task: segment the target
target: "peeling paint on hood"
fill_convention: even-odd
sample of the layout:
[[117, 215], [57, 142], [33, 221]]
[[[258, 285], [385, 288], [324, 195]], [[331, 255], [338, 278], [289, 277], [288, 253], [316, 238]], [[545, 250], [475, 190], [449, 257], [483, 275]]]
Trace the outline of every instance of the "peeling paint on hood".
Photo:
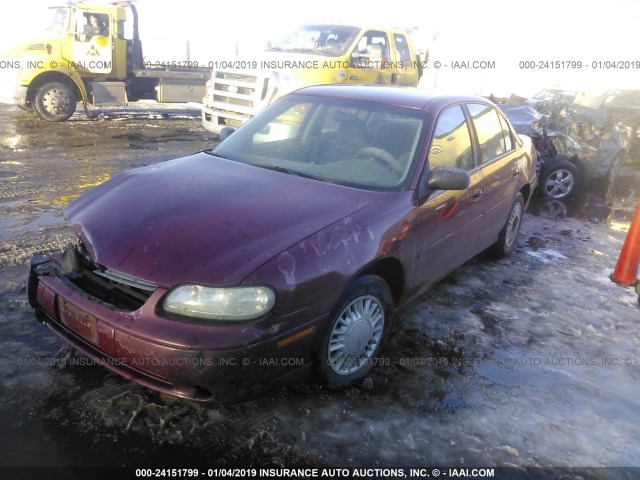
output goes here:
[[134, 170], [119, 175], [84, 194], [64, 209], [73, 232], [80, 237], [90, 254], [97, 263], [130, 275], [166, 286], [189, 282], [213, 285], [235, 285], [266, 261], [312, 234], [370, 204], [380, 198], [380, 193], [356, 189], [260, 168], [199, 153], [192, 156]]

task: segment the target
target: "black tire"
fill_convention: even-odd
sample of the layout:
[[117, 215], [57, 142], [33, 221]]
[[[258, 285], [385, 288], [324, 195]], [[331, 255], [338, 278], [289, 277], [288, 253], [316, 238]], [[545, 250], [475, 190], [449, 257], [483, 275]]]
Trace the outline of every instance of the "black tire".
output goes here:
[[363, 275], [355, 280], [341, 297], [333, 311], [328, 325], [323, 335], [316, 356], [316, 374], [320, 383], [332, 389], [342, 389], [358, 383], [366, 377], [374, 366], [377, 357], [382, 349], [390, 331], [390, 319], [393, 308], [393, 299], [387, 283], [381, 278], [375, 275]]
[[565, 198], [575, 193], [578, 183], [579, 185], [580, 175], [576, 166], [568, 160], [563, 159], [545, 166], [541, 172], [540, 191], [543, 196], [556, 199], [560, 199]]
[[524, 213], [524, 202], [522, 194], [519, 193], [510, 211], [504, 226], [499, 235], [499, 239], [490, 249], [491, 252], [495, 257], [500, 258], [507, 256], [511, 254], [515, 245], [517, 237], [519, 233]]
[[52, 82], [45, 84], [39, 88], [34, 100], [34, 106], [37, 113], [45, 120], [52, 122], [59, 122], [64, 121], [71, 117], [75, 111], [77, 102], [74, 91], [67, 84], [59, 82]]

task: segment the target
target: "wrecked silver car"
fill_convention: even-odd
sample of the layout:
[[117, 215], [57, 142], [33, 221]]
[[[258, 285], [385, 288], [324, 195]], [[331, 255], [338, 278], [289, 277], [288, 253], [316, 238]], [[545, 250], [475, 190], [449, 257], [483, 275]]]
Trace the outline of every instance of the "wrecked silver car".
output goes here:
[[512, 97], [507, 104], [499, 105], [518, 133], [532, 137], [538, 155], [539, 191], [541, 195], [557, 199], [568, 197], [580, 187], [597, 187], [609, 184], [621, 166], [629, 146], [629, 136], [627, 128], [615, 119], [608, 119], [604, 111], [572, 103], [546, 101], [542, 102], [519, 99]]

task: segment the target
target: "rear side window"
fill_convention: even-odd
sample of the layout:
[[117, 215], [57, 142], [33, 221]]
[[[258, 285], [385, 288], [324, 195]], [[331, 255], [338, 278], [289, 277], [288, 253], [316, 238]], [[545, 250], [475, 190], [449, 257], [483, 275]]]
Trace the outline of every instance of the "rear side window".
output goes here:
[[401, 34], [396, 33], [394, 36], [395, 45], [398, 52], [400, 61], [404, 62], [408, 62], [407, 67], [411, 60], [411, 55], [407, 40], [405, 36]]
[[461, 106], [454, 106], [446, 109], [438, 117], [431, 142], [428, 159], [429, 163], [431, 169], [442, 166], [460, 168], [468, 171], [474, 168], [473, 154], [468, 126]]
[[503, 132], [506, 147], [506, 151], [510, 151], [514, 149], [512, 133], [504, 116], [498, 115], [500, 121]]
[[472, 117], [475, 128], [482, 157], [482, 164], [491, 161], [507, 152], [507, 148], [502, 124], [498, 114], [490, 105], [470, 103], [467, 106]]

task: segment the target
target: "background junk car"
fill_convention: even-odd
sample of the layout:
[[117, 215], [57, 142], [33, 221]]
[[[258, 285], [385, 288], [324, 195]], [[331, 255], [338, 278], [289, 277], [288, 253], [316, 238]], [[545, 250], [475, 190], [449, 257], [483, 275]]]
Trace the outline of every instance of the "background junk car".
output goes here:
[[491, 103], [479, 97], [432, 96], [413, 88], [335, 85], [311, 87], [283, 97], [223, 141], [215, 150], [126, 172], [83, 194], [64, 211], [78, 242], [67, 247], [64, 255], [32, 258], [28, 290], [37, 317], [70, 344], [125, 377], [159, 391], [194, 400], [213, 401], [247, 395], [268, 384], [294, 379], [313, 370], [320, 382], [331, 387], [349, 386], [368, 375], [387, 338], [394, 313], [458, 266], [488, 247], [499, 256], [511, 253], [524, 211], [536, 186], [535, 154], [529, 137], [516, 135], [507, 120]]
[[505, 105], [499, 106], [517, 132], [531, 137], [537, 151], [540, 191], [541, 195], [556, 199], [560, 199], [575, 195], [579, 190], [590, 189], [607, 191], [612, 185], [626, 157], [633, 157], [638, 149], [638, 109], [634, 100], [640, 97], [637, 91], [609, 91], [602, 95], [554, 89], [547, 89], [538, 93], [533, 99], [524, 99], [512, 96]]

